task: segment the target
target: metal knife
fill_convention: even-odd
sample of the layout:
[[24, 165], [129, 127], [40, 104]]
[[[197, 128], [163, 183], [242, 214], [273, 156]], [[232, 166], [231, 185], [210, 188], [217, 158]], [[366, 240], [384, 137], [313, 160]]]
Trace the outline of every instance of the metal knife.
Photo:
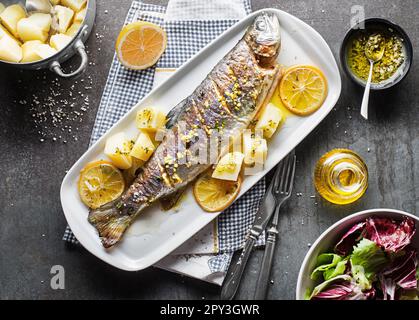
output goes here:
[[250, 232], [240, 256], [236, 264], [231, 267], [228, 273], [221, 292], [221, 299], [226, 300], [233, 300], [239, 286], [242, 275], [245, 269], [246, 265], [255, 243], [258, 237], [266, 227], [270, 220], [274, 210], [276, 202], [272, 190], [274, 183], [280, 178], [279, 174], [281, 171], [281, 164], [279, 164], [276, 169], [274, 176], [267, 190], [257, 213], [252, 228], [251, 226]]

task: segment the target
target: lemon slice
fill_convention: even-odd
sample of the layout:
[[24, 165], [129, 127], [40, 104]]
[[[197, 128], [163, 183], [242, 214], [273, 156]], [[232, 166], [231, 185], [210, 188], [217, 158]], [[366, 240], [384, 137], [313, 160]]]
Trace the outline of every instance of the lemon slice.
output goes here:
[[327, 95], [327, 81], [322, 71], [315, 67], [311, 66], [297, 65], [287, 70], [280, 82], [279, 89], [280, 98], [287, 109], [296, 114], [304, 116], [311, 114], [321, 107]]
[[78, 184], [78, 188], [81, 199], [88, 207], [95, 209], [107, 203], [117, 199], [122, 193], [125, 187], [125, 182], [120, 170], [115, 167], [111, 162], [105, 161], [96, 161], [86, 165], [81, 171]]
[[152, 23], [142, 21], [138, 21], [127, 25], [122, 28], [116, 42], [116, 49], [117, 55], [121, 63], [126, 67], [130, 69], [139, 70], [145, 69], [155, 64], [164, 52], [167, 44], [167, 36], [165, 31], [157, 25]]
[[211, 172], [206, 172], [198, 178], [194, 185], [193, 190], [194, 196], [197, 202], [201, 207], [204, 210], [208, 212], [216, 212], [221, 211], [225, 209], [232, 203], [239, 193], [242, 181], [241, 177], [239, 176], [237, 181], [230, 181], [217, 179], [211, 177]]

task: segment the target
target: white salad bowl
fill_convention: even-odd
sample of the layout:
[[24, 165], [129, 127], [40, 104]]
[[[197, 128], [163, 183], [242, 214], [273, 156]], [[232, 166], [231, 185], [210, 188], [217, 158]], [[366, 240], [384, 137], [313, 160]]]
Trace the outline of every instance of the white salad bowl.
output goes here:
[[[330, 252], [343, 235], [354, 225], [359, 222], [363, 221], [367, 218], [372, 216], [381, 217], [388, 217], [396, 220], [400, 220], [405, 216], [412, 218], [415, 221], [416, 229], [419, 229], [419, 217], [403, 211], [391, 209], [377, 208], [358, 212], [348, 216], [338, 221], [321, 234], [308, 251], [301, 266], [298, 277], [296, 291], [296, 300], [304, 300], [307, 289], [312, 290], [317, 284], [316, 282], [310, 279], [310, 275], [315, 268], [317, 257], [322, 253]], [[417, 232], [412, 239], [412, 246], [419, 249], [419, 236]]]

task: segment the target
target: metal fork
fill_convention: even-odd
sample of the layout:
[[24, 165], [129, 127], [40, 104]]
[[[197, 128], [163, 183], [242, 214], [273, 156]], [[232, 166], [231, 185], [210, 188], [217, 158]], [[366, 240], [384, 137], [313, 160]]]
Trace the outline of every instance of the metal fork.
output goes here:
[[275, 207], [278, 207], [289, 197], [295, 170], [295, 160], [293, 155], [286, 157], [277, 167], [273, 178], [265, 194], [265, 196], [256, 215], [248, 237], [237, 263], [232, 266], [228, 273], [221, 292], [221, 299], [225, 300], [234, 298], [240, 283], [241, 278], [247, 263], [249, 257], [252, 251], [257, 238], [265, 229], [274, 211]]
[[254, 295], [255, 300], [261, 300], [266, 298], [268, 286], [270, 281], [270, 277], [277, 237], [278, 233], [279, 233], [277, 228], [279, 219], [279, 214], [281, 206], [291, 195], [293, 187], [296, 159], [294, 152], [293, 150], [287, 158], [288, 163], [286, 176], [290, 175], [290, 179], [286, 183], [282, 184], [282, 183], [275, 185], [272, 191], [276, 195], [277, 201], [277, 205], [273, 216], [267, 231], [266, 245], [262, 262], [262, 266], [260, 270], [257, 282], [255, 296]]

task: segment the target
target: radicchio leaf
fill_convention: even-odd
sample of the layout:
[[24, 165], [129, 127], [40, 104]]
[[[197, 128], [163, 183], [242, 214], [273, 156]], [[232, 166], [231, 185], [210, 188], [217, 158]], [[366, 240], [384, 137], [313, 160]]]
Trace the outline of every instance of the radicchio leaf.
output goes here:
[[312, 297], [312, 300], [321, 300], [325, 299], [332, 300], [349, 300], [350, 297], [353, 296], [353, 285], [349, 282], [344, 282], [337, 284], [333, 284], [323, 291]]
[[405, 289], [418, 289], [418, 281], [416, 277], [417, 259], [415, 250], [409, 249], [404, 255], [397, 258], [386, 268], [380, 273], [379, 278], [381, 286], [383, 292], [383, 296], [384, 300], [394, 300], [396, 296], [396, 291], [398, 288]]
[[365, 222], [361, 222], [356, 224], [341, 238], [341, 239], [336, 245], [334, 251], [338, 254], [344, 256], [345, 256], [351, 253], [354, 245], [355, 245], [362, 232], [363, 231], [366, 224]]
[[372, 289], [363, 292], [367, 300], [374, 299], [376, 294], [376, 292], [375, 288], [370, 288]]
[[405, 217], [403, 221], [400, 223], [388, 218], [381, 218], [373, 217], [367, 219], [365, 229], [363, 235], [366, 238], [374, 242], [388, 252], [392, 253], [399, 252], [409, 244], [415, 232], [415, 223], [412, 218]]
[[315, 296], [316, 296], [321, 292], [325, 290], [326, 288], [335, 283], [346, 282], [351, 282], [352, 278], [350, 275], [348, 275], [344, 274], [346, 275], [341, 275], [329, 280], [323, 282], [317, 285], [313, 290], [311, 294], [309, 299], [311, 299]]
[[394, 280], [390, 278], [384, 278], [381, 274], [379, 277], [381, 287], [383, 294], [383, 300], [395, 300], [396, 284]]
[[344, 276], [346, 278], [342, 278], [337, 281], [334, 279], [328, 283], [324, 284], [320, 289], [313, 291], [314, 295], [310, 298], [313, 300], [365, 300], [374, 298], [375, 294], [375, 289], [372, 289], [365, 292], [362, 292], [361, 288], [354, 283], [353, 281], [349, 280]]

